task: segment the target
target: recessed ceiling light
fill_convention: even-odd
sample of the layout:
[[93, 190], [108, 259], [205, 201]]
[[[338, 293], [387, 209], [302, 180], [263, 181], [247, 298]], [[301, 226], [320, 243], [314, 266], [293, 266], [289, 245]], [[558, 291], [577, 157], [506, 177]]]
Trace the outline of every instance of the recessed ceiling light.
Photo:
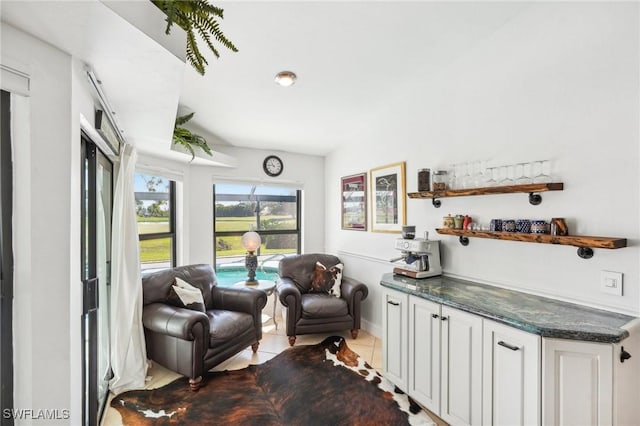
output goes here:
[[290, 86], [294, 84], [297, 78], [296, 74], [290, 71], [282, 71], [275, 75], [275, 82], [280, 85], [284, 87], [286, 87]]

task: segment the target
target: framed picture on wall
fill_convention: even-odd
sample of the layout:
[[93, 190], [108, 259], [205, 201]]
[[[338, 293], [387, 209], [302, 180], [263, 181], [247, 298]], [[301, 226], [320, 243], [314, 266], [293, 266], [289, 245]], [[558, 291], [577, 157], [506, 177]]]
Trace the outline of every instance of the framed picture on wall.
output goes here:
[[341, 178], [341, 215], [342, 229], [349, 230], [367, 231], [367, 176], [366, 172]]
[[405, 162], [400, 162], [376, 168], [370, 170], [371, 200], [371, 219], [373, 232], [382, 232], [401, 233], [402, 227], [406, 222]]

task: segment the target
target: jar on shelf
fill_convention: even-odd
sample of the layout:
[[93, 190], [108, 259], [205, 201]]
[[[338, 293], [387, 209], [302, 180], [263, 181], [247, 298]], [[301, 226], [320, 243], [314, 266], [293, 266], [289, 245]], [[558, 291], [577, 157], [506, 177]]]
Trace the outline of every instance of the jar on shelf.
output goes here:
[[431, 190], [430, 179], [430, 169], [426, 168], [424, 169], [420, 169], [418, 172], [418, 191], [421, 192], [425, 191], [429, 191]]
[[433, 191], [442, 191], [447, 189], [448, 177], [448, 172], [445, 170], [436, 170], [433, 174]]
[[447, 216], [443, 217], [443, 227], [446, 228], [452, 228], [452, 230], [455, 226], [454, 217], [450, 214]]

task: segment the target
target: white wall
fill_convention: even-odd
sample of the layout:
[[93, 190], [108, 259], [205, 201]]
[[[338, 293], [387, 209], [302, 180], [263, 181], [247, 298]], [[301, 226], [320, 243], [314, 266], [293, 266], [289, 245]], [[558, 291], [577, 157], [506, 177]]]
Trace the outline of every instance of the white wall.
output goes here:
[[[639, 32], [637, 3], [569, 3], [536, 3], [436, 75], [424, 74], [420, 85], [407, 87], [403, 80], [397, 82], [397, 97], [355, 137], [353, 143], [329, 155], [326, 162], [326, 249], [340, 253], [346, 264], [345, 274], [364, 279], [372, 290], [363, 317], [375, 326], [380, 326], [379, 276], [393, 267], [384, 261], [398, 254], [392, 248], [395, 235], [340, 230], [340, 177], [398, 161], [407, 161], [407, 191], [417, 191], [417, 170], [421, 168], [446, 168], [451, 163], [488, 159], [495, 165], [551, 158], [555, 174], [565, 183], [565, 191], [544, 193], [541, 206], [529, 205], [526, 194], [444, 198], [440, 209], [433, 208], [429, 200], [408, 200], [407, 224], [417, 225], [418, 234], [428, 230], [432, 239], [440, 239], [445, 273], [633, 314], [640, 314], [639, 187]], [[470, 214], [476, 220], [486, 223], [492, 218], [536, 218], [567, 217], [573, 234], [626, 237], [630, 247], [617, 250], [596, 249], [593, 259], [582, 260], [573, 247], [474, 239], [464, 248], [455, 237], [439, 236], [433, 229], [442, 226], [442, 216], [449, 214]], [[599, 291], [600, 270], [624, 272], [624, 297], [609, 296]], [[419, 67], [402, 73], [422, 73]]]
[[14, 215], [15, 305], [14, 337], [15, 408], [52, 409], [70, 409], [71, 418], [58, 423], [75, 424], [81, 423], [81, 324], [78, 309], [81, 305], [79, 276], [80, 272], [79, 172], [80, 166], [78, 135], [71, 130], [78, 120], [72, 106], [72, 64], [70, 56], [2, 22], [2, 63], [12, 65], [29, 76], [31, 85], [27, 107], [27, 139], [14, 146], [14, 179], [16, 202]]
[[238, 167], [220, 167], [186, 164], [158, 158], [146, 153], [140, 153], [139, 165], [142, 169], [166, 175], [182, 182], [183, 196], [181, 229], [179, 233], [181, 252], [178, 264], [213, 263], [213, 184], [223, 181], [246, 182], [268, 185], [284, 185], [303, 189], [303, 242], [302, 251], [307, 253], [324, 251], [324, 157], [280, 152], [275, 153], [284, 161], [284, 171], [278, 178], [271, 178], [264, 174], [262, 164], [265, 157], [274, 152], [225, 146], [216, 147], [216, 151], [238, 158]]

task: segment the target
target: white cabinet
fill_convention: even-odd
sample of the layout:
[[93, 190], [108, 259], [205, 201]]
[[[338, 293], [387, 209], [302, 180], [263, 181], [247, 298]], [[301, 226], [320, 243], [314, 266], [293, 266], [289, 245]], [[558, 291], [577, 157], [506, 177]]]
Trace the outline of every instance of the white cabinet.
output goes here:
[[542, 338], [542, 424], [553, 426], [575, 425], [584, 426], [598, 426], [611, 425], [628, 426], [640, 424], [640, 330], [640, 319], [636, 319], [623, 327], [629, 331], [629, 337], [618, 343], [612, 344], [548, 338]]
[[483, 325], [483, 424], [512, 426], [523, 425], [538, 425], [542, 422], [540, 416], [541, 406], [541, 378], [540, 374], [541, 358], [541, 338], [537, 335], [529, 333], [485, 319]]
[[[640, 424], [640, 318], [625, 325], [631, 336], [618, 343], [599, 343], [541, 337], [485, 318], [401, 292], [384, 288], [383, 293], [383, 375], [416, 401], [452, 425], [491, 425], [504, 426], [527, 425], [562, 426], [627, 426]], [[631, 358], [622, 356], [631, 352]]]
[[383, 375], [406, 393], [408, 380], [407, 382], [408, 367], [407, 363], [408, 339], [408, 295], [400, 292], [395, 291], [383, 290], [383, 302], [382, 306], [383, 320]]
[[384, 349], [384, 368], [386, 377], [418, 402], [453, 425], [481, 425], [482, 335], [482, 321], [480, 317], [434, 303], [418, 297], [410, 296], [406, 299], [402, 293], [384, 290], [383, 311]]
[[578, 425], [582, 426], [609, 425], [613, 424], [613, 345], [611, 344], [544, 338], [543, 343], [543, 403], [542, 407], [543, 425]]
[[440, 417], [452, 425], [482, 425], [482, 317], [460, 311], [443, 305], [441, 311], [442, 328], [441, 373], [442, 380], [441, 389], [441, 402]]
[[441, 305], [413, 296], [409, 297], [409, 386], [407, 391], [412, 398], [436, 414], [440, 412], [440, 383], [441, 371], [440, 367], [441, 353]]

